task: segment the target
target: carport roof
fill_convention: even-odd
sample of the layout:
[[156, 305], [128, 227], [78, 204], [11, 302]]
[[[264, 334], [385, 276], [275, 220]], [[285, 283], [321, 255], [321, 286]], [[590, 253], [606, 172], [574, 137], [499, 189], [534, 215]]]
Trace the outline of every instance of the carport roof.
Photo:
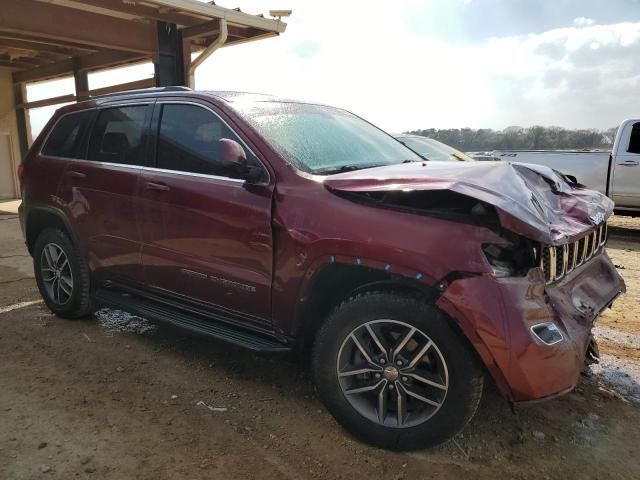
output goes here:
[[158, 22], [173, 24], [180, 30], [186, 46], [193, 52], [206, 48], [218, 35], [220, 18], [226, 20], [228, 25], [228, 36], [224, 46], [256, 40], [277, 35], [285, 30], [286, 24], [277, 19], [266, 18], [194, 0], [0, 0], [0, 67], [9, 67], [15, 70], [13, 76], [16, 83], [39, 81], [67, 75], [79, 70], [89, 71], [157, 58], [162, 53], [158, 43]]

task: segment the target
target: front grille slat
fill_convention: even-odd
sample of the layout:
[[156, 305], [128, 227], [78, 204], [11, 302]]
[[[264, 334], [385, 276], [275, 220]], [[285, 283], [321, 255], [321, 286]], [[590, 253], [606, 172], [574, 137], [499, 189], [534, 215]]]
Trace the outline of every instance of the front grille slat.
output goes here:
[[545, 277], [545, 282], [549, 283], [553, 281], [553, 279], [551, 276], [551, 247], [543, 246], [541, 249], [541, 258], [540, 265]]
[[541, 246], [540, 251], [539, 266], [543, 273], [546, 285], [562, 279], [566, 275], [589, 260], [596, 255], [600, 248], [606, 244], [607, 236], [607, 224], [605, 222], [583, 237], [575, 242], [556, 247], [547, 245]]
[[568, 272], [572, 271], [576, 268], [577, 262], [577, 255], [578, 251], [577, 246], [577, 242], [575, 242], [568, 245]]
[[591, 235], [587, 235], [584, 239], [585, 244], [584, 251], [584, 259], [583, 261], [590, 259], [591, 245]]
[[550, 256], [549, 260], [550, 272], [549, 277], [551, 282], [553, 282], [556, 278], [557, 263], [556, 248], [554, 247], [548, 247]]

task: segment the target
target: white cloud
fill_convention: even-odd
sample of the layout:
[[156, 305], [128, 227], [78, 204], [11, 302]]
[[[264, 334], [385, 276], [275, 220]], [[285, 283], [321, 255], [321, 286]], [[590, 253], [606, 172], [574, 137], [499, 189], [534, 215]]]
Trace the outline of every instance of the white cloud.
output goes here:
[[[592, 25], [584, 18], [580, 27], [572, 26], [532, 34], [493, 38], [477, 44], [459, 44], [408, 32], [405, 13], [412, 2], [400, 2], [382, 12], [383, 3], [370, 1], [364, 10], [359, 2], [340, 3], [327, 1], [313, 6], [289, 0], [294, 10], [287, 31], [279, 38], [218, 51], [201, 69], [197, 78], [199, 87], [257, 91], [327, 103], [344, 107], [391, 131], [400, 131], [418, 128], [463, 126], [500, 128], [512, 124], [526, 125], [537, 124], [604, 128], [615, 125], [628, 116], [637, 115], [635, 98], [640, 84], [635, 60], [640, 43], [640, 23], [621, 23], [610, 25]], [[306, 58], [291, 53], [291, 47], [305, 42], [321, 46], [313, 55]], [[342, 8], [345, 13], [327, 15]]]
[[578, 17], [573, 20], [573, 24], [578, 27], [589, 26], [593, 25], [595, 23], [593, 19], [584, 17]]

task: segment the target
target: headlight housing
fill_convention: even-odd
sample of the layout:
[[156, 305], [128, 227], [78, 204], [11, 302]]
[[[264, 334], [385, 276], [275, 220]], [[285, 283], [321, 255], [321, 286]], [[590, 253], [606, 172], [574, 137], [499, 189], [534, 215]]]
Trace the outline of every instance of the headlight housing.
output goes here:
[[531, 268], [535, 267], [536, 249], [534, 242], [516, 235], [509, 235], [509, 237], [503, 237], [506, 242], [498, 244], [482, 244], [483, 251], [491, 267], [493, 275], [499, 277], [525, 276]]

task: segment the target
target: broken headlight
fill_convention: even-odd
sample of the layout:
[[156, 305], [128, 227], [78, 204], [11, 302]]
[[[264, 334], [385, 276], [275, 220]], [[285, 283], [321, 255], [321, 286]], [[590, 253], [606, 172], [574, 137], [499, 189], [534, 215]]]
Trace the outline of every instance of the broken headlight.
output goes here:
[[495, 244], [483, 244], [483, 251], [491, 267], [494, 277], [524, 276], [529, 270], [535, 266], [536, 251], [533, 243], [523, 238], [514, 236], [512, 239], [505, 239], [507, 243]]

